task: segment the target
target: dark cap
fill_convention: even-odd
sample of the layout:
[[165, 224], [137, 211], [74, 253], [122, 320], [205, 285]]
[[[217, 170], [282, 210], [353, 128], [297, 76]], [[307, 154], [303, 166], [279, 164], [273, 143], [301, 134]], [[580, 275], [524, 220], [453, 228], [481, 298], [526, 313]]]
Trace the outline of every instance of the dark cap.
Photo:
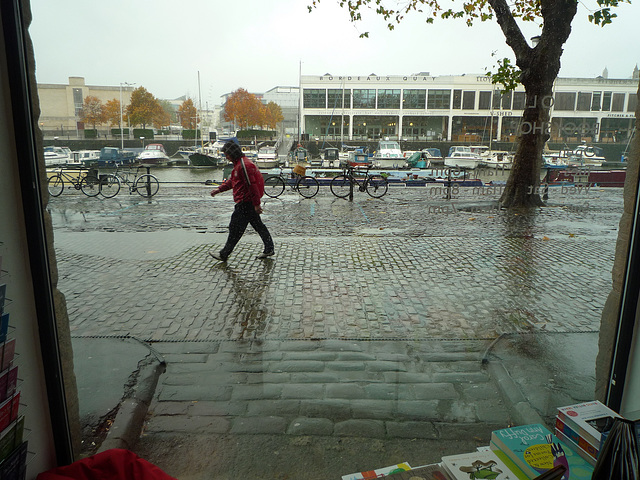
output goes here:
[[222, 148], [222, 152], [230, 156], [232, 160], [236, 160], [240, 159], [243, 155], [242, 149], [237, 143], [232, 140], [228, 140]]

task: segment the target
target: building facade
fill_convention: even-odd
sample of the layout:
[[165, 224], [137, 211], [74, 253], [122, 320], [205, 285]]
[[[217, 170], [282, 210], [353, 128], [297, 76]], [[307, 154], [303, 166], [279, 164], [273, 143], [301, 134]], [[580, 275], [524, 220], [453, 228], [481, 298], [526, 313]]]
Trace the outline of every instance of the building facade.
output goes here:
[[540, 101], [550, 109], [551, 121], [548, 127], [551, 142], [628, 142], [634, 125], [634, 113], [637, 102], [637, 79], [579, 78], [557, 78], [552, 98], [527, 100], [522, 85], [512, 92], [504, 93], [485, 75], [431, 76], [427, 72], [408, 76], [333, 76], [329, 74], [317, 76], [301, 76], [300, 112], [302, 133], [312, 138], [332, 140], [375, 140], [385, 138], [401, 140], [467, 142], [514, 141], [523, 127], [521, 121], [523, 110], [528, 107], [527, 102]]

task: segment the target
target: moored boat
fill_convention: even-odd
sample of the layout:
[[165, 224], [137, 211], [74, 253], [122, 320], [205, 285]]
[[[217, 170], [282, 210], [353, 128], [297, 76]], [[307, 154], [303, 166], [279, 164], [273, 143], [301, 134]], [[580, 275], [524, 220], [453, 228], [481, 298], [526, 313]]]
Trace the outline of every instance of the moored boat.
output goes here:
[[474, 169], [482, 164], [482, 158], [479, 154], [472, 152], [471, 147], [467, 146], [452, 146], [444, 160], [444, 166]]
[[44, 148], [45, 167], [54, 166], [62, 166], [66, 165], [72, 161], [72, 152], [68, 147], [48, 146]]
[[138, 158], [138, 162], [143, 166], [157, 166], [166, 165], [170, 160], [162, 144], [148, 144], [143, 151], [139, 154]]
[[378, 143], [378, 147], [373, 156], [372, 162], [374, 167], [381, 168], [401, 168], [405, 166], [406, 162], [401, 150], [399, 142], [390, 140], [382, 140]]
[[271, 146], [263, 146], [258, 150], [256, 159], [252, 159], [256, 165], [259, 169], [274, 168], [278, 166], [279, 162], [278, 156], [275, 147]]

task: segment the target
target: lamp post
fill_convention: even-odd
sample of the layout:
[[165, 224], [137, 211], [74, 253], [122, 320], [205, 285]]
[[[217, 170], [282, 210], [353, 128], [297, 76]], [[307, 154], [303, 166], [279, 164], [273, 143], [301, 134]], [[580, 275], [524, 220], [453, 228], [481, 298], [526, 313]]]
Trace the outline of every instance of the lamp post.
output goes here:
[[128, 86], [132, 86], [136, 84], [134, 83], [122, 82], [120, 84], [120, 119], [121, 141], [121, 149], [124, 149], [123, 125], [123, 108], [122, 104], [123, 102], [122, 93], [122, 89], [123, 85]]

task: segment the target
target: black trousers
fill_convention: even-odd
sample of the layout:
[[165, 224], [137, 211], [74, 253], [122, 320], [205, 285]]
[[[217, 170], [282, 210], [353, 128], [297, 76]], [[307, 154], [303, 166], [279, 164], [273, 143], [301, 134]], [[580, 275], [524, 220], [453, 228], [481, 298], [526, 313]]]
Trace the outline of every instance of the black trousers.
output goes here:
[[272, 238], [266, 226], [262, 221], [259, 214], [255, 210], [254, 206], [248, 202], [236, 203], [229, 225], [229, 233], [227, 241], [220, 253], [222, 257], [227, 258], [231, 253], [243, 235], [248, 224], [251, 224], [254, 229], [260, 236], [264, 244], [264, 253], [274, 252], [274, 246]]

